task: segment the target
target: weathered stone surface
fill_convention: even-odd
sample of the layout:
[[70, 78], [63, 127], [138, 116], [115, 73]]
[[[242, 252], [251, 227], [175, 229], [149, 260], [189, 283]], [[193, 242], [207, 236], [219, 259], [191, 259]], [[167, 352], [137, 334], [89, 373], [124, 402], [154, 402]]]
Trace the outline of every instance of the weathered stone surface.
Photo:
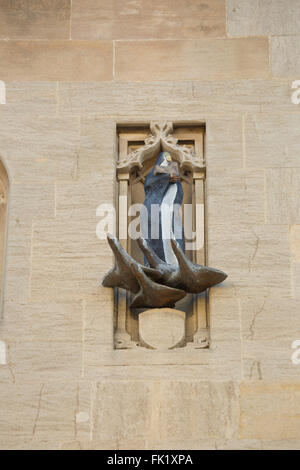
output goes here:
[[0, 429], [0, 445], [1, 449], [9, 448], [11, 441], [15, 441], [14, 448], [16, 444], [20, 447], [25, 446], [29, 440], [30, 441], [35, 431], [35, 422], [37, 414], [41, 384], [34, 384], [28, 383], [26, 384], [19, 385], [11, 384], [1, 385], [1, 399], [2, 405], [5, 401], [5, 406], [2, 406], [2, 410], [0, 420], [1, 424]]
[[[292, 289], [293, 297], [299, 299], [300, 299], [300, 263], [295, 263], [293, 264], [292, 265]], [[298, 335], [298, 336], [300, 340], [300, 331]]]
[[70, 182], [60, 182], [56, 183], [56, 218], [63, 222], [72, 219], [73, 222], [80, 222], [89, 224], [91, 231], [91, 235], [96, 235], [96, 225], [100, 218], [96, 216], [96, 211], [99, 206], [104, 203], [109, 204], [113, 200], [114, 194], [114, 183], [113, 178], [108, 175], [105, 181], [103, 181], [103, 173], [95, 175], [95, 170], [93, 170], [93, 162], [89, 163], [86, 159], [83, 164], [89, 165], [91, 172], [91, 178], [98, 179], [92, 184], [85, 180], [81, 180]]
[[[198, 364], [189, 364], [182, 359], [183, 355], [173, 354], [173, 357], [168, 356], [163, 365], [163, 356], [157, 353], [148, 356], [142, 355], [142, 360], [137, 360], [140, 356], [133, 358], [133, 354], [127, 352], [123, 363], [111, 365], [114, 360], [114, 353], [109, 354], [105, 351], [100, 354], [110, 358], [104, 366], [102, 361], [96, 363], [95, 355], [93, 364], [86, 362], [85, 371], [85, 376], [87, 380], [111, 380], [112, 376], [117, 380], [139, 380], [142, 375], [146, 382], [151, 381], [166, 380], [171, 378], [176, 381], [184, 380], [193, 381], [197, 376], [197, 380], [206, 381], [216, 381], [241, 380], [241, 375], [240, 370], [241, 362], [240, 355], [237, 359], [235, 347], [231, 358], [229, 353], [225, 363], [224, 358], [225, 349], [223, 344], [220, 348], [215, 350], [213, 355], [206, 349], [204, 354], [199, 355]], [[155, 358], [160, 355], [160, 362]], [[176, 361], [176, 363], [171, 364], [171, 360]], [[185, 350], [186, 355], [189, 352]], [[148, 367], [151, 365], [156, 367]], [[195, 358], [195, 356], [189, 355]]]
[[115, 439], [92, 440], [81, 443], [82, 449], [87, 450], [144, 450], [148, 449], [148, 441], [141, 439], [135, 439], [125, 438], [121, 440], [118, 437]]
[[[236, 434], [238, 423], [238, 410], [236, 406], [236, 389], [232, 383], [182, 382], [166, 381], [162, 382], [148, 383], [129, 381], [115, 382], [114, 381], [98, 383], [96, 395], [97, 408], [93, 424], [93, 439], [100, 441], [116, 440], [121, 443], [130, 436], [132, 440], [138, 442], [145, 439], [165, 441], [171, 434], [173, 439], [188, 440], [191, 436], [204, 435], [208, 438], [223, 437], [231, 437]], [[206, 410], [208, 400], [212, 405], [213, 413], [208, 415]], [[185, 402], [190, 403], [187, 409]]]
[[113, 347], [113, 298], [113, 292], [108, 292], [105, 297], [103, 294], [101, 297], [101, 308], [98, 300], [92, 301], [84, 301], [83, 306], [84, 319], [83, 326], [84, 346], [83, 355], [84, 355], [83, 359], [85, 363], [89, 364], [94, 361], [95, 366], [97, 363], [97, 357], [99, 357], [103, 351], [103, 349], [110, 351]]
[[245, 119], [245, 138], [246, 166], [255, 168], [296, 167], [300, 167], [300, 137], [299, 135], [300, 115], [291, 113], [278, 115], [260, 114], [249, 116]]
[[299, 194], [300, 188], [300, 168], [277, 168], [275, 169], [268, 169], [266, 172], [266, 214], [268, 223], [277, 224], [300, 224], [300, 206], [297, 194]]
[[151, 425], [152, 395], [152, 384], [147, 382], [127, 381], [120, 382], [110, 381], [97, 384], [95, 399], [95, 412], [93, 418], [93, 438], [96, 440], [116, 440], [121, 441], [129, 438], [133, 441], [138, 441], [149, 435]]
[[283, 290], [279, 292], [276, 289], [266, 290], [257, 289], [256, 292], [240, 294], [242, 334], [243, 354], [243, 374], [245, 379], [252, 380], [272, 380], [279, 381], [296, 380], [299, 373], [296, 365], [292, 361], [292, 355], [293, 351], [292, 346], [293, 341], [300, 338], [299, 318], [299, 310], [300, 304], [298, 299], [291, 299], [290, 293]]
[[[270, 54], [272, 73], [275, 77], [287, 77], [297, 79], [299, 75], [300, 71], [300, 64], [299, 51], [300, 53], [299, 36], [280, 36], [278, 37], [272, 37], [270, 44]], [[295, 16], [295, 21], [297, 18]], [[299, 26], [298, 31], [299, 33]]]
[[213, 288], [210, 300], [210, 307], [215, 312], [213, 317], [211, 319], [210, 331], [211, 343], [211, 348], [216, 352], [223, 354], [224, 360], [229, 362], [232, 358], [231, 355], [236, 355], [236, 360], [241, 362], [241, 323], [239, 299], [229, 287], [231, 294], [229, 296], [227, 292], [223, 295], [222, 289]]
[[83, 433], [78, 428], [78, 423], [73, 419], [79, 406], [84, 406], [88, 404], [89, 389], [84, 384], [71, 382], [67, 383], [55, 381], [57, 382], [35, 383], [11, 384], [1, 388], [1, 400], [5, 400], [6, 405], [3, 409], [1, 415], [0, 445], [1, 449], [59, 449], [59, 442], [69, 441], [78, 439], [87, 440], [89, 433]]
[[265, 219], [264, 202], [264, 173], [262, 170], [230, 169], [224, 169], [212, 170], [208, 172], [207, 185], [207, 216], [210, 223], [215, 224], [229, 223], [238, 224], [263, 224]]
[[[2, 65], [1, 79], [5, 81], [72, 81], [86, 81], [111, 80], [113, 71], [112, 62], [113, 58], [112, 43], [108, 41], [60, 41], [56, 40], [50, 41], [13, 41], [0, 41], [0, 61]], [[13, 55], [14, 61], [10, 60]]]
[[269, 440], [247, 439], [240, 439], [236, 440], [232, 440], [224, 441], [216, 441], [215, 448], [219, 450], [295, 450], [299, 449], [300, 441], [295, 439], [287, 440], [281, 440], [275, 441]]
[[[298, 313], [299, 303], [291, 299], [288, 293], [285, 294], [279, 293], [273, 289], [268, 292], [262, 292], [258, 289], [256, 294], [241, 297], [242, 330], [242, 334], [245, 340], [258, 340], [273, 341], [277, 343], [277, 347], [280, 348], [280, 343], [284, 344], [284, 348], [288, 342], [292, 342], [294, 336], [297, 336], [298, 322]], [[283, 326], [283, 311], [284, 313], [284, 329]]]
[[29, 115], [13, 115], [8, 116], [4, 113], [0, 113], [0, 126], [1, 156], [7, 164], [10, 176], [15, 182], [26, 181], [30, 183], [72, 179], [73, 180], [76, 168], [77, 154], [79, 143], [79, 119], [41, 116]]
[[209, 249], [208, 264], [230, 273], [228, 280], [238, 287], [248, 287], [257, 288], [261, 287], [270, 288], [284, 288], [290, 291], [289, 237], [289, 229], [287, 225], [226, 225], [228, 224], [216, 225], [211, 224], [208, 228], [208, 243]]
[[300, 225], [292, 225], [290, 228], [290, 245], [291, 251], [292, 261], [296, 262], [300, 262]]
[[[300, 113], [300, 106], [295, 106], [291, 100], [291, 82], [287, 80], [280, 81], [274, 80], [204, 80], [200, 75], [195, 81], [174, 81], [172, 76], [166, 81], [126, 82], [59, 83], [58, 92], [58, 104], [60, 114], [93, 116], [104, 117], [107, 121], [107, 116], [115, 116], [118, 120], [142, 122], [146, 122], [152, 119], [177, 119], [179, 114], [183, 118], [190, 121], [202, 119], [208, 126], [212, 125], [217, 128], [228, 130], [228, 137], [234, 133], [236, 140], [240, 141], [239, 133], [242, 129], [241, 118], [236, 114], [263, 112], [269, 114], [283, 112]], [[227, 161], [230, 156], [229, 152], [226, 156]], [[245, 117], [245, 123], [250, 116]]]
[[240, 117], [236, 118], [230, 115], [220, 118], [208, 118], [206, 125], [206, 133], [207, 137], [206, 146], [206, 159], [208, 171], [215, 168], [241, 168], [243, 165], [243, 119]]
[[43, 0], [43, 2], [36, 2], [35, 0], [15, 1], [17, 0], [9, 1], [5, 0], [1, 2], [0, 21], [0, 39], [68, 39], [70, 34], [70, 19], [71, 5], [69, 0]]
[[57, 84], [52, 82], [16, 82], [15, 81], [6, 83], [6, 105], [1, 107], [1, 114], [16, 116], [33, 114], [36, 116], [55, 116], [57, 109]]
[[104, 116], [107, 121], [107, 115], [116, 116], [137, 116], [152, 116], [154, 111], [173, 113], [180, 106], [189, 99], [190, 91], [190, 84], [187, 82], [170, 82], [166, 83], [162, 82], [139, 83], [125, 82], [107, 82], [105, 83], [59, 83], [59, 111], [63, 114], [82, 114], [90, 116]]
[[[298, 382], [299, 376], [299, 370], [297, 365], [293, 364], [292, 359], [292, 355], [294, 351], [291, 347], [295, 335], [291, 335], [285, 342], [281, 342], [260, 340], [254, 341], [244, 341], [243, 370], [243, 376], [244, 380], [259, 381], [263, 383], [266, 381], [285, 381]], [[296, 338], [299, 338], [299, 333]]]
[[34, 227], [33, 237], [32, 258], [31, 291], [31, 295], [34, 300], [43, 301], [50, 300], [69, 301], [82, 299], [86, 296], [90, 298], [99, 298], [99, 278], [111, 265], [111, 254], [102, 248], [107, 244], [104, 240], [99, 240], [96, 235], [96, 219], [85, 224], [78, 220], [53, 221], [45, 219], [39, 224]]
[[298, 0], [274, 0], [270, 1], [260, 0], [228, 0], [227, 5], [227, 31], [230, 36], [250, 36], [291, 35], [299, 33], [299, 25], [298, 21], [300, 13], [300, 6]]
[[[193, 382], [189, 383], [183, 382], [171, 382], [161, 383], [159, 391], [160, 401], [159, 410], [160, 408], [159, 435], [162, 441], [172, 435], [173, 439], [188, 439], [192, 436], [206, 436], [206, 438], [227, 437], [229, 438], [235, 435], [238, 424], [238, 410], [236, 406], [236, 389], [233, 383], [213, 383]], [[208, 402], [210, 405], [210, 414], [206, 412]]]
[[[267, 78], [269, 74], [268, 55], [268, 43], [265, 37], [252, 39], [208, 39], [184, 41], [122, 41], [116, 42], [115, 76], [117, 80], [139, 80], [146, 81], [150, 78], [156, 80], [169, 80], [171, 76], [173, 80], [220, 79]], [[161, 67], [156, 67], [158, 62]]]
[[13, 300], [25, 301], [29, 297], [30, 283], [30, 269], [32, 224], [35, 218], [50, 217], [54, 215], [54, 184], [46, 184], [42, 185], [30, 183], [20, 184], [17, 181], [10, 186], [9, 225], [10, 229], [7, 237], [6, 250], [6, 264], [4, 284], [4, 295], [6, 301]]
[[81, 119], [80, 140], [80, 145], [78, 157], [78, 162], [77, 175], [78, 179], [91, 180], [101, 184], [101, 198], [98, 185], [95, 185], [99, 195], [98, 202], [104, 202], [104, 198], [108, 201], [113, 200], [112, 192], [114, 191], [115, 179], [115, 162], [117, 150], [116, 147], [116, 123], [108, 118], [102, 119], [95, 117], [84, 117]]
[[14, 221], [18, 224], [29, 224], [33, 221], [41, 220], [41, 218], [49, 218], [54, 217], [55, 209], [55, 187], [53, 183], [35, 183], [28, 181], [19, 181], [16, 179], [10, 186], [10, 194], [11, 198], [10, 202], [9, 213], [10, 220]]
[[203, 439], [202, 440], [200, 436], [198, 440], [196, 435], [194, 439], [181, 439], [159, 440], [149, 441], [149, 448], [156, 450], [170, 449], [175, 450], [216, 450], [216, 441], [213, 439]]
[[216, 37], [225, 36], [225, 0], [213, 0], [209, 2], [202, 0], [196, 0], [189, 2], [182, 0], [155, 0], [150, 3], [145, 0], [139, 0], [129, 4], [125, 3], [121, 0], [114, 0], [108, 3], [104, 0], [84, 0], [73, 0], [72, 5], [72, 39], [172, 39], [183, 38]]
[[26, 383], [29, 376], [31, 382], [41, 384], [42, 381], [65, 381], [66, 383], [72, 380], [80, 379], [82, 370], [82, 342], [65, 342], [52, 339], [48, 341], [41, 341], [23, 340], [16, 338], [8, 341], [9, 353], [9, 359], [8, 366], [10, 370], [11, 380], [17, 383]]
[[37, 417], [33, 431], [33, 437], [39, 440], [56, 440], [60, 441], [66, 439], [71, 439], [74, 435], [74, 412], [76, 408], [76, 394], [77, 390], [75, 384], [55, 383], [46, 383], [45, 385], [41, 384], [38, 404]]
[[299, 439], [300, 430], [299, 423], [300, 395], [300, 385], [295, 383], [269, 383], [249, 383], [242, 384], [240, 388], [241, 406], [240, 437], [246, 439], [257, 438], [255, 439], [276, 440]]
[[81, 303], [69, 302], [71, 303], [50, 303], [16, 302], [11, 301], [6, 304], [5, 316], [0, 327], [0, 334], [13, 341], [23, 340], [34, 342], [45, 341], [52, 341], [66, 343], [64, 344], [73, 343], [80, 344], [82, 337], [82, 328], [83, 308]]

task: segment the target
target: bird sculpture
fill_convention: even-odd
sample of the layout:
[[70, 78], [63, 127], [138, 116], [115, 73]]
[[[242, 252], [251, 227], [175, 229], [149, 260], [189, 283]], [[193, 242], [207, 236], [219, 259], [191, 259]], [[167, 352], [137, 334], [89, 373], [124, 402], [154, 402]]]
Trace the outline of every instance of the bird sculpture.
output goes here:
[[141, 238], [138, 241], [139, 246], [151, 266], [147, 267], [134, 260], [123, 248], [117, 238], [109, 234], [107, 236], [108, 242], [115, 256], [115, 265], [104, 277], [102, 283], [103, 287], [116, 287], [125, 289], [134, 294], [131, 304], [131, 308], [149, 308], [172, 307], [188, 293], [198, 294], [215, 285], [221, 282], [227, 278], [227, 274], [220, 270], [193, 263], [186, 256], [175, 239], [170, 240], [178, 264], [170, 264], [160, 259], [150, 246], [145, 239]]

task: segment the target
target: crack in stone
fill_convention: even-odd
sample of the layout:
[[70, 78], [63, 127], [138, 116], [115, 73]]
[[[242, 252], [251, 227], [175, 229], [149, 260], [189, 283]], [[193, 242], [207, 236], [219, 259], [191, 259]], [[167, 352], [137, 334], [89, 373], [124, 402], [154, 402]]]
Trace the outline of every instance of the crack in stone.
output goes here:
[[76, 404], [74, 414], [74, 439], [76, 442], [77, 438], [77, 431], [78, 433], [77, 424], [77, 419], [76, 421], [77, 414], [79, 411], [79, 384], [77, 384], [76, 397]]
[[256, 242], [253, 254], [249, 260], [248, 267], [250, 272], [252, 266], [251, 266], [255, 258], [257, 253], [260, 240], [259, 236], [253, 231], [253, 235], [254, 234], [256, 238]]
[[258, 316], [264, 309], [265, 304], [267, 299], [264, 299], [264, 301], [260, 309], [254, 314], [253, 318], [249, 327], [250, 334], [248, 338], [252, 340], [254, 339], [254, 333], [255, 335], [254, 329], [255, 323]]
[[249, 379], [251, 379], [254, 371], [254, 367], [256, 366], [258, 375], [258, 379], [261, 380], [262, 380], [262, 376], [261, 363], [260, 361], [253, 361], [250, 371]]
[[38, 405], [37, 410], [36, 416], [33, 428], [32, 437], [33, 438], [35, 436], [37, 425], [38, 420], [40, 415], [41, 403], [42, 394], [44, 386], [42, 383], [39, 395]]

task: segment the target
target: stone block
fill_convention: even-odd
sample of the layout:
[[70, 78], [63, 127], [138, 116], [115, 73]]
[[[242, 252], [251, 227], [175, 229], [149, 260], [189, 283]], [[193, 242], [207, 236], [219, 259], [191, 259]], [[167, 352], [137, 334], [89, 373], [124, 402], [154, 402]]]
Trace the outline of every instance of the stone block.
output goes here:
[[[170, 81], [166, 83], [160, 82], [139, 83], [137, 82], [73, 83], [59, 83], [59, 110], [61, 114], [80, 114], [91, 117], [105, 117], [106, 123], [108, 114], [112, 119], [113, 115], [126, 120], [138, 117], [142, 123], [147, 123], [147, 117], [158, 113], [163, 114], [168, 113], [168, 120], [171, 116], [175, 116], [181, 106], [189, 101], [191, 83], [183, 82]], [[92, 120], [82, 123], [83, 130], [92, 124]], [[100, 126], [100, 119], [98, 123]]]
[[78, 179], [91, 180], [101, 184], [101, 200], [114, 201], [113, 193], [115, 180], [115, 163], [117, 151], [117, 140], [116, 136], [117, 134], [116, 123], [109, 118], [99, 119], [96, 117], [81, 117], [80, 147], [78, 157], [78, 172], [77, 170]]
[[231, 169], [210, 169], [208, 173], [206, 186], [207, 202], [207, 220], [209, 224], [220, 224], [224, 223], [241, 224], [263, 224], [265, 220], [265, 213], [264, 209], [265, 205], [265, 190], [264, 192], [265, 179], [263, 170]]
[[[234, 383], [183, 382], [174, 382], [170, 381], [165, 383], [161, 383], [159, 392], [160, 396], [160, 427], [157, 434], [162, 441], [166, 439], [178, 439], [185, 440], [189, 439], [193, 440], [197, 436], [208, 439], [212, 439], [220, 437], [225, 437], [230, 438], [236, 435], [238, 424], [238, 415], [237, 392]], [[209, 406], [209, 414], [207, 411]]]
[[15, 182], [25, 181], [31, 183], [73, 179], [76, 169], [77, 153], [79, 145], [79, 119], [69, 117], [67, 118], [26, 115], [20, 115], [8, 116], [4, 113], [0, 113], [0, 139], [2, 143], [2, 156], [7, 165], [11, 179]]
[[55, 116], [57, 109], [57, 84], [49, 82], [16, 82], [14, 81], [6, 83], [6, 105], [1, 107], [1, 113], [14, 116], [14, 117], [24, 115], [28, 116], [32, 114], [35, 116]]
[[109, 205], [113, 211], [114, 206], [113, 204], [115, 197], [114, 193], [115, 187], [115, 175], [105, 174], [104, 169], [102, 174], [95, 175], [95, 173], [91, 174], [91, 180], [85, 180], [83, 179], [72, 182], [56, 182], [56, 218], [60, 221], [65, 221], [72, 219], [73, 223], [80, 222], [89, 224], [90, 229], [93, 230], [93, 235], [96, 234], [96, 225], [102, 219], [97, 213], [97, 208], [103, 204]]
[[103, 0], [87, 0], [83, 3], [79, 0], [73, 0], [72, 5], [72, 39], [166, 39], [189, 38], [193, 39], [201, 37], [219, 37], [225, 35], [225, 0], [212, 0], [208, 2], [201, 0], [190, 2], [183, 0], [165, 0], [161, 1], [155, 0], [150, 4], [145, 0], [140, 0], [129, 5], [121, 0], [110, 2]]
[[208, 171], [215, 168], [239, 168], [243, 166], [243, 123], [242, 118], [238, 117], [238, 118], [228, 115], [227, 117], [218, 118], [208, 117], [206, 124], [206, 159]]
[[102, 293], [101, 304], [98, 300], [94, 301], [84, 301], [83, 305], [84, 313], [83, 333], [84, 349], [84, 358], [87, 363], [92, 363], [97, 364], [97, 357], [99, 357], [104, 348], [109, 351], [112, 351], [114, 347], [113, 336], [113, 292], [111, 288]]
[[70, 31], [70, 21], [71, 5], [68, 0], [48, 0], [41, 2], [37, 2], [34, 0], [27, 0], [20, 2], [15, 0], [11, 1], [1, 1], [0, 24], [0, 39], [35, 39], [69, 39]]
[[257, 168], [277, 168], [300, 167], [300, 138], [298, 130], [300, 123], [300, 115], [294, 113], [276, 115], [268, 114], [259, 114], [248, 116], [245, 120], [245, 135], [246, 157], [246, 166]]
[[99, 240], [96, 235], [96, 225], [97, 221], [96, 216], [94, 220], [89, 219], [85, 224], [80, 220], [67, 219], [54, 221], [50, 219], [45, 219], [35, 226], [33, 236], [31, 284], [31, 296], [34, 301], [69, 301], [80, 300], [84, 298], [96, 299], [100, 302], [101, 296], [106, 295], [103, 288], [100, 289], [100, 279], [112, 265], [112, 255], [105, 240]]
[[[2, 65], [2, 70], [1, 79], [5, 81], [86, 81], [112, 80], [113, 67], [112, 63], [113, 55], [112, 42], [106, 41], [68, 41], [54, 40], [36, 41], [12, 40], [10, 41], [1, 41], [0, 46], [0, 61]], [[13, 62], [10, 57], [14, 57]]]
[[[273, 76], [283, 78], [298, 79], [300, 72], [300, 46], [297, 34], [290, 36], [284, 36], [272, 37], [270, 43], [270, 53], [271, 67]], [[296, 21], [299, 16], [295, 16], [295, 21]], [[298, 6], [299, 9], [299, 3]]]
[[10, 217], [6, 249], [5, 271], [4, 280], [4, 297], [5, 301], [27, 301], [29, 297], [30, 283], [30, 265], [31, 249], [32, 227], [32, 221], [28, 222], [17, 218]]
[[[215, 132], [213, 140], [208, 137], [211, 152], [216, 142], [214, 161], [216, 166], [225, 160], [227, 165], [240, 167], [242, 163], [242, 153], [239, 149], [242, 144], [242, 128], [250, 117], [245, 115], [244, 120], [236, 114], [257, 113], [261, 112], [271, 114], [281, 112], [291, 112], [298, 114], [300, 107], [295, 106], [291, 100], [291, 82], [282, 80], [278, 81], [270, 80], [202, 80], [186, 81], [128, 82], [58, 83], [58, 105], [59, 113], [63, 115], [74, 115], [79, 114], [95, 118], [95, 130], [101, 122], [96, 119], [103, 117], [103, 121], [107, 121], [107, 116], [114, 117], [119, 123], [128, 122], [146, 123], [153, 119], [177, 120], [179, 113], [182, 119], [198, 121], [202, 119], [207, 123], [207, 133], [211, 128], [221, 132], [224, 139], [224, 146], [220, 148], [221, 140]], [[87, 120], [87, 126], [92, 129], [93, 120]], [[86, 127], [83, 121], [82, 130]]]
[[18, 383], [26, 382], [30, 377], [30, 382], [40, 384], [44, 381], [61, 381], [68, 385], [68, 381], [80, 379], [82, 371], [82, 342], [69, 342], [57, 341], [53, 339], [48, 341], [33, 341], [24, 339], [23, 342], [20, 338], [15, 341], [8, 341], [8, 353], [10, 373], [14, 381]]
[[66, 347], [69, 343], [76, 343], [77, 346], [82, 340], [82, 330], [83, 308], [80, 302], [59, 303], [55, 303], [42, 302], [40, 303], [11, 301], [6, 303], [5, 310], [5, 315], [0, 325], [0, 334], [13, 341], [29, 341], [33, 342], [50, 341], [65, 343]]
[[300, 224], [300, 206], [298, 196], [300, 189], [300, 168], [276, 168], [266, 170], [266, 214], [267, 222], [273, 224]]
[[237, 287], [268, 288], [279, 288], [291, 289], [289, 250], [289, 231], [288, 226], [280, 225], [231, 225], [227, 224], [215, 225], [211, 223], [208, 227], [208, 265], [224, 271], [230, 275], [225, 282], [231, 282]]
[[300, 14], [300, 6], [298, 0], [272, 0], [271, 2], [263, 0], [229, 0], [227, 3], [227, 31], [229, 36], [252, 36], [297, 35], [299, 31], [298, 19]]
[[41, 384], [24, 383], [22, 384], [9, 384], [1, 385], [0, 390], [1, 410], [0, 423], [0, 449], [8, 449], [12, 444], [12, 448], [20, 448], [33, 437], [35, 429], [35, 422], [37, 417], [40, 393], [41, 388]]
[[290, 246], [292, 261], [295, 262], [300, 262], [300, 225], [292, 225], [290, 228]]
[[193, 80], [206, 79], [215, 80], [220, 79], [267, 78], [269, 74], [268, 55], [268, 43], [266, 38], [255, 38], [251, 39], [212, 39], [167, 41], [116, 41], [115, 79], [120, 80], [148, 81], [150, 76], [152, 80]]
[[[293, 297], [297, 299], [300, 299], [300, 263], [293, 263], [292, 266], [292, 281], [293, 293]], [[300, 339], [300, 335], [299, 333], [299, 337]]]
[[35, 183], [23, 181], [19, 183], [16, 179], [10, 186], [9, 191], [9, 219], [18, 224], [29, 224], [32, 222], [46, 218], [54, 217], [55, 209], [54, 202], [55, 204], [55, 188], [54, 183]]
[[93, 440], [100, 441], [119, 441], [126, 440], [139, 441], [149, 434], [149, 429], [151, 425], [152, 395], [152, 384], [148, 382], [124, 380], [126, 381], [103, 381], [97, 384], [94, 406], [93, 421]]
[[244, 439], [278, 440], [286, 440], [299, 439], [300, 432], [299, 421], [300, 399], [300, 384], [294, 383], [243, 383], [240, 387], [240, 399], [241, 415], [239, 436]]
[[272, 341], [275, 348], [276, 344], [278, 349], [287, 349], [287, 343], [289, 350], [291, 342], [300, 335], [300, 329], [298, 326], [298, 313], [300, 304], [289, 296], [288, 292], [279, 294], [276, 289], [272, 289], [269, 293], [261, 293], [259, 288], [254, 295], [254, 293], [248, 297], [240, 297], [242, 320], [242, 335], [245, 340], [259, 340], [267, 342]]

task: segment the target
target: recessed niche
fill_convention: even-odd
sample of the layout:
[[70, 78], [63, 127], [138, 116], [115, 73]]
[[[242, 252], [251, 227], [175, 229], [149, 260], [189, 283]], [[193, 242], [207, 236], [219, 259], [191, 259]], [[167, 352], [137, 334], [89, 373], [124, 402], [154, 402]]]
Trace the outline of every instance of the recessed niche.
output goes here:
[[[130, 215], [129, 207], [135, 204], [143, 204], [145, 195], [144, 190], [144, 182], [147, 174], [153, 167], [158, 156], [161, 151], [167, 151], [178, 164], [180, 172], [183, 191], [182, 216], [184, 225], [185, 209], [186, 205], [191, 213], [191, 228], [185, 232], [186, 254], [192, 262], [206, 265], [205, 220], [205, 164], [204, 160], [205, 146], [205, 124], [160, 122], [153, 122], [146, 125], [123, 126], [118, 127], [118, 150], [117, 163], [118, 201], [117, 234], [124, 249], [137, 261], [144, 265], [144, 256], [139, 247], [137, 241], [128, 236], [128, 227], [138, 214]], [[185, 314], [184, 336], [175, 347], [201, 349], [209, 346], [207, 306], [207, 292], [198, 295], [190, 294], [176, 304], [175, 308]], [[148, 347], [141, 337], [139, 325], [139, 315], [146, 309], [138, 310], [130, 308], [131, 294], [119, 288], [115, 292], [115, 349], [133, 349], [139, 347]], [[121, 232], [127, 234], [127, 239], [120, 237]]]

